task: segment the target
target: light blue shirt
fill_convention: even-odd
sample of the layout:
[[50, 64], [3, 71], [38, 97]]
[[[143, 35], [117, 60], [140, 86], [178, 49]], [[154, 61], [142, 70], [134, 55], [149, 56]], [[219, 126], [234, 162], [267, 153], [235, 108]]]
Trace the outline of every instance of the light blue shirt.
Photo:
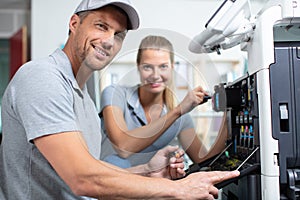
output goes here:
[[[191, 116], [188, 114], [183, 115], [172, 124], [158, 139], [149, 146], [144, 149], [140, 152], [134, 154], [127, 159], [120, 158], [117, 154], [112, 145], [108, 137], [105, 129], [104, 124], [102, 113], [103, 108], [110, 105], [117, 106], [123, 111], [123, 116], [127, 125], [128, 130], [132, 130], [137, 128], [148, 124], [142, 105], [140, 103], [138, 93], [138, 86], [130, 87], [122, 86], [114, 84], [105, 88], [101, 96], [101, 108], [100, 115], [102, 127], [102, 143], [101, 158], [110, 163], [124, 168], [140, 164], [147, 163], [158, 150], [164, 147], [172, 142], [177, 136], [181, 131], [191, 128], [194, 128], [194, 125]], [[161, 115], [161, 116], [165, 115], [168, 111], [165, 105]]]

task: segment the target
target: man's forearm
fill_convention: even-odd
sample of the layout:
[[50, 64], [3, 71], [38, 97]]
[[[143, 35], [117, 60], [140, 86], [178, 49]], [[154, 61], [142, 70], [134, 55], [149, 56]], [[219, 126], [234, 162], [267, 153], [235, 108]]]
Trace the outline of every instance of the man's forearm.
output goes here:
[[156, 199], [176, 199], [176, 194], [175, 183], [169, 179], [161, 178], [150, 178], [144, 176], [151, 176], [151, 173], [148, 172], [146, 164], [126, 169], [127, 173], [122, 170], [118, 170], [113, 173], [109, 170], [105, 169], [101, 172], [107, 172], [107, 174], [103, 175], [100, 182], [106, 183], [105, 192], [97, 198], [104, 199]]

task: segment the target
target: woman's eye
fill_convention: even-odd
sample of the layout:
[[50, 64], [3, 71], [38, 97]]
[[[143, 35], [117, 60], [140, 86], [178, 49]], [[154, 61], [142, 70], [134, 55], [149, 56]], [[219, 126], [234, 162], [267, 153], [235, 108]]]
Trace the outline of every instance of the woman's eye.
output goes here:
[[150, 65], [144, 65], [142, 66], [143, 70], [146, 70], [147, 71], [152, 69], [152, 66]]
[[163, 69], [167, 69], [169, 66], [165, 64], [159, 66], [161, 67], [159, 68]]

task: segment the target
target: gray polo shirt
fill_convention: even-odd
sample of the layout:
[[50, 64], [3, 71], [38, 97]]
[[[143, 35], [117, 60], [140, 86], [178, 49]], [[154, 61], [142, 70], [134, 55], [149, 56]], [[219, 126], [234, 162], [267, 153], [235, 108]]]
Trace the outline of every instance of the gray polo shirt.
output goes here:
[[95, 107], [87, 91], [87, 87], [81, 90], [78, 85], [73, 74], [71, 65], [67, 57], [63, 51], [58, 49], [51, 55], [44, 59], [27, 63], [20, 68], [9, 84], [5, 92], [2, 103], [2, 113], [3, 139], [0, 151], [0, 199], [32, 200], [51, 199], [81, 199], [81, 197], [75, 196], [70, 189], [56, 173], [47, 161], [32, 142], [36, 138], [51, 134], [58, 134], [62, 132], [75, 131], [80, 131], [85, 139], [90, 152], [95, 158], [99, 158], [101, 148], [100, 143], [101, 139], [100, 128], [100, 124]]
[[[193, 120], [189, 114], [185, 114], [178, 119], [152, 144], [140, 152], [134, 154], [127, 159], [125, 159], [118, 157], [107, 135], [106, 130], [104, 126], [103, 117], [100, 111], [100, 115], [103, 133], [102, 138], [102, 142], [101, 159], [111, 163], [120, 167], [126, 168], [132, 166], [140, 164], [147, 163], [158, 150], [164, 147], [172, 142], [178, 135], [182, 131], [190, 128], [194, 128]], [[128, 130], [132, 130], [147, 124], [148, 123], [142, 106], [140, 103], [138, 93], [138, 86], [130, 87], [122, 86], [113, 84], [104, 89], [101, 96], [101, 112], [103, 108], [109, 105], [118, 106], [123, 112], [123, 116], [127, 125]], [[161, 116], [165, 115], [167, 112], [166, 106], [164, 106], [163, 113], [162, 111]]]

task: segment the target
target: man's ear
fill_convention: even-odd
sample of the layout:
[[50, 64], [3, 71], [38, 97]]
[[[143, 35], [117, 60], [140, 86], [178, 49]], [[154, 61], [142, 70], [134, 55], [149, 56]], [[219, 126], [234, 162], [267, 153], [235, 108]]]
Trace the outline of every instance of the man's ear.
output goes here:
[[73, 14], [70, 20], [69, 24], [69, 28], [70, 32], [74, 32], [80, 23], [80, 19], [78, 15], [77, 14]]

